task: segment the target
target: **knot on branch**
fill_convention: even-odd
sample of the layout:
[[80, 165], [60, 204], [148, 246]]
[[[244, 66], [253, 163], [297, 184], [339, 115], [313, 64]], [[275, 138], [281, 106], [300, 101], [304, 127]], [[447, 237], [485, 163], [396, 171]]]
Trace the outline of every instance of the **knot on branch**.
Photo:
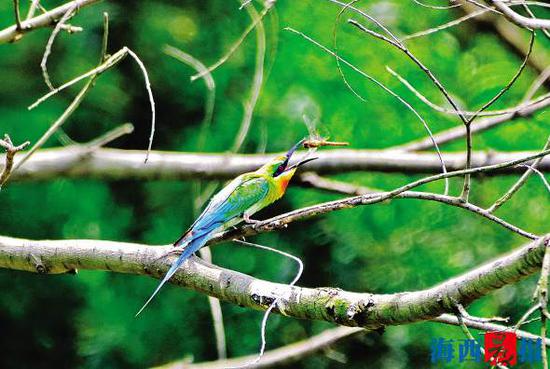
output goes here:
[[[268, 308], [273, 304], [276, 299], [275, 297], [262, 295], [255, 293], [254, 293], [250, 296], [253, 302], [262, 307]], [[278, 310], [277, 306], [273, 309]]]
[[321, 288], [320, 292], [326, 295], [320, 298], [325, 300], [324, 307], [325, 312], [330, 319], [336, 323], [351, 326], [366, 326], [369, 319], [369, 313], [375, 305], [375, 301], [372, 299], [361, 299], [357, 301], [353, 301], [340, 294], [341, 290], [332, 288]]
[[347, 317], [349, 320], [357, 323], [357, 326], [361, 326], [365, 325], [367, 316], [369, 311], [375, 304], [374, 300], [370, 299], [368, 300], [360, 300], [354, 303], [350, 304], [347, 310]]

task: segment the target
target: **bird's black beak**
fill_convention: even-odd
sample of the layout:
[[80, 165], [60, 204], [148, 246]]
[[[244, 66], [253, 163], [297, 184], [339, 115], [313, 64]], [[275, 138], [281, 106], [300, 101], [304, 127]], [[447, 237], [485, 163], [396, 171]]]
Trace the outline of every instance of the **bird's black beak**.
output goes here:
[[297, 163], [286, 169], [286, 170], [290, 170], [296, 168], [305, 164], [311, 161], [318, 159], [318, 157], [313, 157], [311, 158], [306, 158]]
[[291, 156], [293, 155], [296, 150], [302, 146], [305, 140], [304, 138], [297, 143], [288, 151], [286, 155], [287, 161], [290, 160]]
[[312, 158], [306, 158], [295, 164], [291, 166], [288, 166], [288, 163], [295, 151], [299, 149], [303, 144], [305, 142], [304, 138], [297, 143], [288, 151], [286, 155], [286, 159], [285, 163], [287, 166], [284, 171], [287, 171], [296, 168], [304, 164], [313, 160], [317, 159], [316, 157]]
[[288, 165], [289, 161], [296, 150], [298, 150], [305, 140], [306, 139], [302, 139], [296, 144], [287, 152], [285, 156], [286, 158], [283, 164], [284, 166], [284, 170], [282, 171], [285, 171], [289, 169]]

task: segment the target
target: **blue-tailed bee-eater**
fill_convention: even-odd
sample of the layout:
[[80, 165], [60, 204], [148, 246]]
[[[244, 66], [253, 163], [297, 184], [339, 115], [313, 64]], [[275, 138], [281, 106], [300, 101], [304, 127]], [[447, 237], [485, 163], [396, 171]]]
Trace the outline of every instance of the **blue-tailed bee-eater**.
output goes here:
[[174, 243], [175, 251], [181, 251], [180, 255], [170, 268], [151, 296], [135, 316], [140, 314], [156, 295], [164, 284], [170, 279], [181, 265], [193, 254], [206, 244], [209, 239], [215, 234], [244, 221], [249, 224], [258, 222], [249, 218], [258, 211], [271, 204], [283, 196], [290, 181], [298, 167], [317, 158], [306, 158], [293, 165], [289, 165], [289, 161], [296, 150], [303, 145], [305, 140], [301, 140], [284, 155], [277, 156], [256, 171], [242, 174], [237, 177], [215, 195], [211, 199], [206, 208], [185, 233]]

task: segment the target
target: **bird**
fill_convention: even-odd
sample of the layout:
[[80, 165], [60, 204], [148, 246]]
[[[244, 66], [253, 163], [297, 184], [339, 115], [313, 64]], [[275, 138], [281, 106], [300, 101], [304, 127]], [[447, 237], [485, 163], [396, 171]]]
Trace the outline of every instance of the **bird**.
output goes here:
[[192, 255], [207, 243], [214, 234], [235, 226], [242, 222], [250, 224], [258, 224], [258, 220], [251, 219], [252, 215], [279, 199], [283, 196], [290, 181], [298, 168], [302, 165], [318, 158], [305, 158], [293, 165], [288, 164], [295, 151], [302, 146], [305, 140], [303, 139], [293, 146], [286, 154], [277, 156], [255, 171], [242, 174], [235, 178], [215, 195], [211, 199], [204, 210], [184, 234], [172, 245], [176, 248], [169, 253], [181, 252], [177, 260], [173, 262], [168, 271], [150, 297], [136, 314], [136, 317], [146, 308], [163, 286], [175, 273], [182, 264]]

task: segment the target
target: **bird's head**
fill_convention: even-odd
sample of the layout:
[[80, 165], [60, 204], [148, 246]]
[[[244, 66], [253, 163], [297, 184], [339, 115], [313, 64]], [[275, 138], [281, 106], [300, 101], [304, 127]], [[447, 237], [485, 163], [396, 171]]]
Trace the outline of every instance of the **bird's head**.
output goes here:
[[275, 182], [279, 187], [282, 192], [284, 192], [291, 178], [292, 178], [298, 167], [310, 161], [317, 159], [318, 158], [306, 158], [293, 165], [289, 165], [289, 161], [296, 150], [303, 144], [304, 140], [301, 140], [290, 149], [286, 154], [278, 156], [273, 159], [260, 168], [259, 171], [272, 177]]

